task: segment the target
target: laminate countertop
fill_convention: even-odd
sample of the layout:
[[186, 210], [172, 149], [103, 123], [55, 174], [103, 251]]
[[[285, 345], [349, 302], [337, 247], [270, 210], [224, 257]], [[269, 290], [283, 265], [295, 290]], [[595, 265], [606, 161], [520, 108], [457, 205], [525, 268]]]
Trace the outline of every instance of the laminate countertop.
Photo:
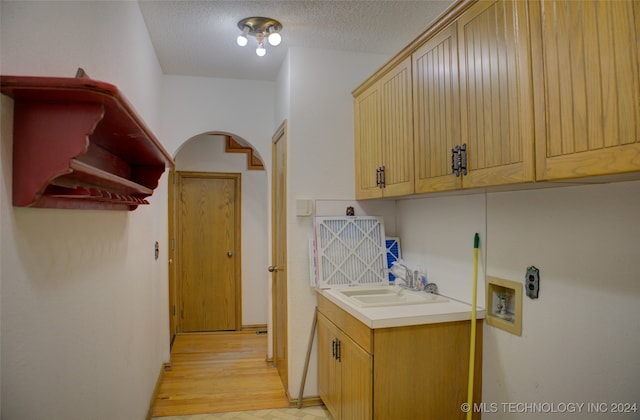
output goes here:
[[[360, 306], [341, 293], [339, 289], [317, 289], [317, 292], [335, 304], [372, 329], [439, 323], [458, 321], [471, 320], [472, 316], [472, 305], [441, 295], [447, 301], [427, 303], [385, 306]], [[476, 319], [485, 319], [485, 308], [477, 307]], [[404, 293], [425, 293], [427, 292], [405, 290]]]

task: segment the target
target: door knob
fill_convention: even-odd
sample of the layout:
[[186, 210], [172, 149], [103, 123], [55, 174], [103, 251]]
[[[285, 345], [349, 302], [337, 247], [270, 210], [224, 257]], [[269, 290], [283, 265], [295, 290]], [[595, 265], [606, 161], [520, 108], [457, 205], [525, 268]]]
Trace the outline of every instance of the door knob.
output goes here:
[[268, 269], [269, 272], [276, 272], [280, 269], [279, 268], [278, 266], [272, 266], [274, 265], [268, 267]]
[[233, 256], [233, 252], [232, 251], [228, 251], [227, 254], [228, 257], [232, 257]]

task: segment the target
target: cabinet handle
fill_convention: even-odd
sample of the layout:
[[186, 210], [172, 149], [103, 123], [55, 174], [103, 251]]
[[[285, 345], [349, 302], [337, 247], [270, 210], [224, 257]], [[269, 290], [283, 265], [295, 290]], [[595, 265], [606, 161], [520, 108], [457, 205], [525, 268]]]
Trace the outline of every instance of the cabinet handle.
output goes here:
[[460, 168], [462, 172], [462, 175], [467, 175], [467, 145], [465, 144], [464, 143], [460, 149]]
[[379, 167], [377, 168], [376, 169], [376, 187], [378, 187], [379, 188], [381, 184], [381, 168]]
[[336, 340], [332, 340], [332, 356], [335, 360], [336, 358]]
[[339, 339], [336, 339], [336, 359], [339, 363], [341, 360], [341, 343]]
[[451, 151], [451, 165], [452, 173], [457, 177], [461, 176], [460, 175], [460, 171], [459, 167], [460, 163], [459, 159], [460, 153], [460, 148], [457, 144]]
[[386, 188], [386, 169], [384, 165], [381, 168], [381, 188]]

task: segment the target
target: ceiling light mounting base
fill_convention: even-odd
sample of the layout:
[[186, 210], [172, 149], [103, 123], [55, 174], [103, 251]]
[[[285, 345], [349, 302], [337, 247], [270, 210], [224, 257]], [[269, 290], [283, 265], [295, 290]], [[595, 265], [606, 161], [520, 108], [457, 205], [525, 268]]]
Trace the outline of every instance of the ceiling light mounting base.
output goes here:
[[270, 27], [275, 32], [279, 32], [282, 28], [282, 24], [278, 21], [274, 19], [265, 17], [250, 17], [243, 19], [238, 22], [238, 29], [243, 30], [245, 26], [249, 28], [248, 34], [255, 37], [258, 34], [264, 34], [268, 35]]

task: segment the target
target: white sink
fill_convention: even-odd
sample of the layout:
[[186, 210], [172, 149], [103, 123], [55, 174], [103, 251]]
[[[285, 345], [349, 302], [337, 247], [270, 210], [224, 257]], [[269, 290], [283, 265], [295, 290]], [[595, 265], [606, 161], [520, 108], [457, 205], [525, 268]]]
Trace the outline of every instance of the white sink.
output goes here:
[[335, 290], [342, 295], [359, 307], [397, 306], [448, 302], [448, 300], [438, 295], [417, 291], [411, 291], [395, 286], [364, 287], [360, 286], [352, 288]]

